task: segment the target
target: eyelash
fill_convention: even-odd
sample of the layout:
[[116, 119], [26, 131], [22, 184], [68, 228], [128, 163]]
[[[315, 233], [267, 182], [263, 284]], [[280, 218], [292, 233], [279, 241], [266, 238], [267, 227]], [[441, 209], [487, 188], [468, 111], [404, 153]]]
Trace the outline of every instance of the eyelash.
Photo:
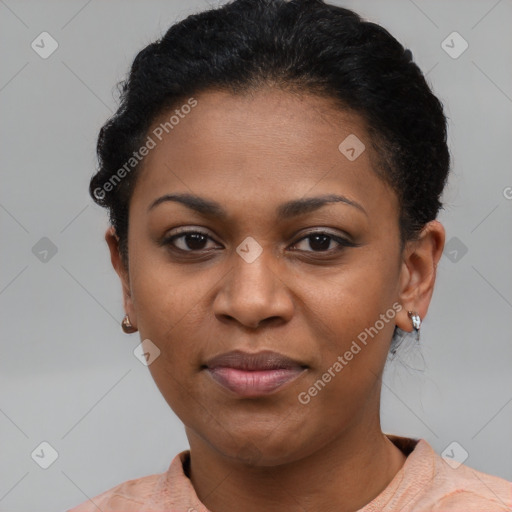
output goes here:
[[[335, 252], [339, 252], [343, 250], [347, 247], [356, 247], [359, 245], [344, 238], [332, 234], [328, 232], [320, 231], [314, 231], [302, 237], [292, 244], [296, 245], [300, 242], [314, 236], [326, 236], [340, 245], [336, 248], [323, 251], [303, 251], [299, 250], [299, 252], [304, 252], [309, 253], [331, 255]], [[206, 237], [211, 240], [213, 240], [207, 233], [196, 230], [186, 230], [176, 234], [172, 235], [163, 239], [161, 245], [169, 246], [170, 249], [181, 253], [200, 253], [205, 250], [183, 250], [173, 245], [174, 241], [180, 238], [183, 238], [188, 235], [197, 234]]]

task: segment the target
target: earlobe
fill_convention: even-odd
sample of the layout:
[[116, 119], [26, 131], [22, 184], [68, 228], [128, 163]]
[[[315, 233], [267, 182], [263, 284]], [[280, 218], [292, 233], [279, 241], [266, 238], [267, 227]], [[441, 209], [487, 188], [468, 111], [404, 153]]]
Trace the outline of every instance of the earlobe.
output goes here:
[[434, 288], [437, 266], [443, 250], [445, 238], [444, 226], [435, 220], [426, 224], [417, 240], [408, 242], [404, 250], [400, 281], [399, 300], [404, 309], [398, 313], [396, 323], [403, 331], [410, 332], [414, 331], [413, 319], [408, 312], [416, 313], [421, 321], [426, 316]]

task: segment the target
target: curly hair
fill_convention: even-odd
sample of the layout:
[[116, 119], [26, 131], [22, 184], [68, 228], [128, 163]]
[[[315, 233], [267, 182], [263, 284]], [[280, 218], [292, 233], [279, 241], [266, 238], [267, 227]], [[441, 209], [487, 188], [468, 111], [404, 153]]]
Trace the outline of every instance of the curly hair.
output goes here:
[[89, 193], [96, 203], [108, 209], [111, 223], [119, 239], [119, 248], [124, 264], [128, 263], [127, 239], [129, 202], [136, 183], [139, 162], [114, 186], [105, 187], [142, 144], [155, 118], [202, 91], [221, 89], [237, 94], [268, 86], [280, 87], [291, 92], [316, 94], [334, 100], [339, 108], [357, 113], [365, 122], [377, 162], [371, 164], [375, 172], [393, 188], [398, 198], [401, 248], [407, 240], [416, 239], [426, 223], [434, 219], [442, 205], [440, 197], [446, 183], [450, 165], [450, 156], [447, 144], [447, 123], [442, 104], [431, 90], [418, 66], [414, 63], [410, 50], [406, 49], [382, 26], [363, 19], [353, 11], [328, 4], [321, 0], [235, 0], [219, 7], [191, 15], [170, 27], [163, 37], [142, 49], [135, 58], [127, 78], [120, 83], [120, 105], [117, 111], [102, 127], [97, 142], [99, 168], [90, 181]]

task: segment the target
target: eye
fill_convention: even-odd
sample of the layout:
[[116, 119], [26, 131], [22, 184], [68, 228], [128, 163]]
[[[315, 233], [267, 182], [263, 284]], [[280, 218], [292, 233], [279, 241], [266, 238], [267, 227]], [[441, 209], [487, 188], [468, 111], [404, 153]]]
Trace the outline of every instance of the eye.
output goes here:
[[[292, 247], [303, 246], [297, 250], [304, 252], [323, 253], [330, 253], [340, 251], [347, 247], [355, 247], [359, 245], [342, 237], [322, 231], [309, 233], [293, 244]], [[162, 240], [161, 244], [169, 246], [178, 251], [191, 253], [214, 249], [219, 246], [215, 245], [208, 247], [208, 241], [216, 242], [206, 233], [196, 230], [183, 230], [178, 233], [167, 237]]]
[[[354, 247], [358, 245], [344, 238], [325, 232], [314, 232], [307, 235], [294, 244], [294, 247], [301, 243], [307, 248], [299, 249], [308, 252], [330, 252], [339, 251], [346, 247]], [[332, 248], [331, 243], [333, 242], [337, 243], [337, 247]], [[311, 250], [307, 250], [308, 246]]]
[[190, 252], [201, 251], [207, 249], [205, 246], [208, 240], [212, 240], [208, 234], [197, 230], [190, 230], [186, 231], [182, 231], [178, 234], [170, 236], [161, 241], [163, 245], [169, 245], [183, 252]]

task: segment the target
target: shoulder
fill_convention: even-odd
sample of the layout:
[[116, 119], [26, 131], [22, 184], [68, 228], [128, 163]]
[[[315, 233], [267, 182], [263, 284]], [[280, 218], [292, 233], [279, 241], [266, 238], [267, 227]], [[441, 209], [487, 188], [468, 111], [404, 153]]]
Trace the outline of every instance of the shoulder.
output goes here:
[[193, 488], [184, 469], [189, 459], [189, 449], [177, 454], [170, 463], [167, 471], [129, 480], [114, 487], [90, 499], [67, 511], [68, 512], [140, 512], [149, 511], [154, 512], [158, 509], [168, 510], [184, 499], [187, 503], [195, 502]]
[[184, 470], [184, 464], [188, 462], [190, 450], [186, 450], [177, 454], [170, 463], [167, 471], [129, 480], [122, 483], [90, 499], [67, 511], [68, 512], [110, 512], [141, 512], [149, 510], [154, 512], [158, 507], [167, 509], [172, 506], [185, 496], [187, 503], [193, 495], [192, 486]]
[[[411, 460], [411, 470], [424, 468], [429, 467], [429, 472], [425, 471], [422, 478], [422, 488], [415, 501], [413, 510], [439, 512], [510, 512], [512, 508], [512, 483], [502, 478], [481, 472], [463, 464], [449, 463], [434, 451], [430, 445], [424, 440], [420, 440], [412, 454], [418, 459], [421, 455], [422, 461]], [[424, 464], [425, 460], [429, 460], [431, 464], [421, 466], [420, 462]]]
[[68, 512], [98, 512], [99, 509], [103, 512], [116, 511], [131, 512], [140, 511], [142, 506], [151, 498], [156, 487], [163, 474], [154, 474], [143, 477], [129, 480], [114, 487], [94, 497], [67, 511]]

